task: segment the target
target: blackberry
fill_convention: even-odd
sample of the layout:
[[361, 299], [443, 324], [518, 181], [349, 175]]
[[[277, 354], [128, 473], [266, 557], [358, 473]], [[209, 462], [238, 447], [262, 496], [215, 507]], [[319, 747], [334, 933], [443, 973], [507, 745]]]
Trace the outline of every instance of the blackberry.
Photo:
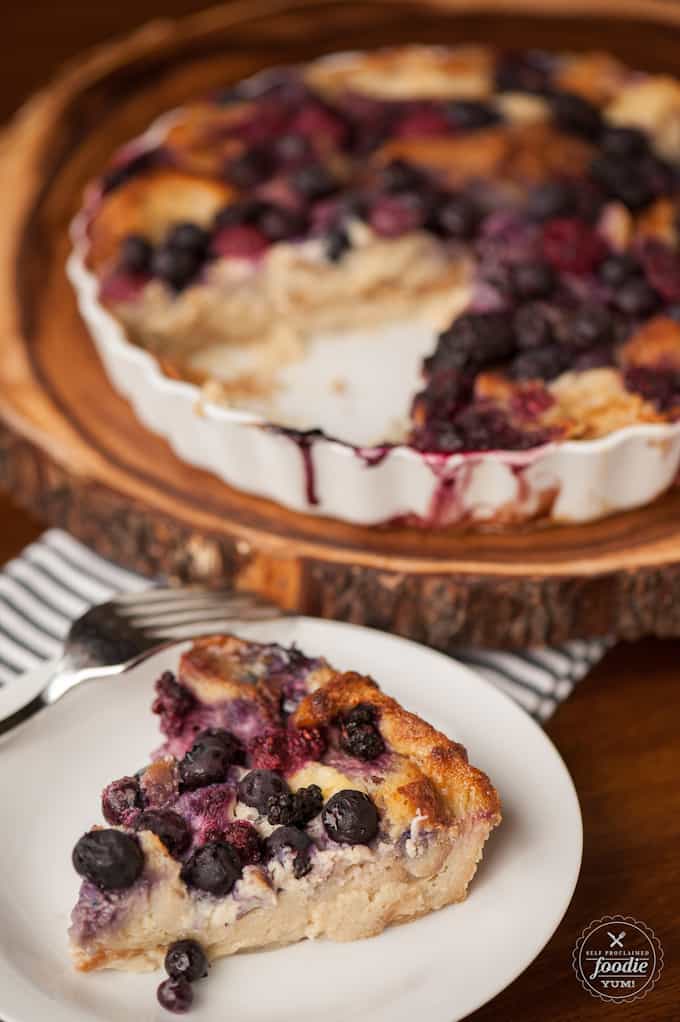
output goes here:
[[560, 375], [569, 365], [569, 358], [564, 349], [557, 345], [553, 344], [523, 352], [514, 358], [510, 366], [509, 375], [517, 380], [530, 379], [550, 380]]
[[541, 261], [513, 264], [510, 269], [510, 278], [513, 291], [518, 298], [525, 299], [541, 298], [549, 296], [556, 286], [556, 277], [552, 268], [547, 262]]
[[559, 128], [567, 132], [576, 134], [589, 140], [595, 141], [600, 137], [603, 126], [603, 119], [599, 109], [582, 97], [578, 95], [566, 92], [558, 92], [553, 95], [551, 102], [553, 116]]
[[553, 341], [553, 331], [551, 321], [543, 304], [539, 302], [529, 302], [517, 309], [513, 318], [513, 326], [519, 348], [523, 350], [539, 348], [549, 344]]
[[293, 824], [296, 819], [296, 806], [293, 794], [289, 792], [285, 792], [270, 796], [267, 803], [267, 818], [269, 823], [274, 826], [281, 825], [285, 826]]
[[505, 313], [467, 313], [457, 318], [450, 327], [439, 336], [436, 350], [425, 362], [426, 373], [434, 373], [444, 369], [450, 370], [477, 369], [489, 364], [509, 357], [514, 351], [516, 343], [512, 327]]
[[313, 819], [321, 810], [323, 806], [323, 797], [321, 789], [318, 785], [314, 784], [298, 789], [295, 793], [295, 822], [299, 827], [303, 827]]

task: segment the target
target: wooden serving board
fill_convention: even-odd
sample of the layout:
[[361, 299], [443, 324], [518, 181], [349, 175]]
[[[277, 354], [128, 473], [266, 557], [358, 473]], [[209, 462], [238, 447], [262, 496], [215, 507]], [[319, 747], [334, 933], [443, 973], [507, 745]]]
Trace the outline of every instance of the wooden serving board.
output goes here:
[[64, 270], [68, 222], [78, 206], [83, 187], [120, 143], [140, 131], [156, 114], [206, 90], [272, 64], [310, 58], [323, 52], [406, 41], [445, 42], [482, 38], [509, 46], [609, 47], [635, 65], [680, 71], [680, 7], [660, 0], [578, 0], [569, 4], [570, 17], [545, 16], [543, 0], [525, 0], [510, 5], [525, 12], [511, 17], [503, 0], [441, 0], [429, 3], [247, 0], [175, 23], [159, 22], [82, 60], [24, 108], [1, 141], [0, 168], [4, 199], [0, 236], [0, 481], [17, 499], [48, 520], [69, 529], [108, 557], [148, 574], [165, 573], [175, 580], [226, 581], [262, 592], [288, 608], [384, 628], [447, 649], [461, 642], [500, 645], [528, 645], [608, 633], [631, 638], [647, 633], [680, 635], [680, 491], [675, 490], [648, 508], [580, 527], [538, 527], [500, 533], [357, 527], [295, 513], [237, 491], [176, 459], [165, 442], [145, 430], [110, 386], [80, 318]]

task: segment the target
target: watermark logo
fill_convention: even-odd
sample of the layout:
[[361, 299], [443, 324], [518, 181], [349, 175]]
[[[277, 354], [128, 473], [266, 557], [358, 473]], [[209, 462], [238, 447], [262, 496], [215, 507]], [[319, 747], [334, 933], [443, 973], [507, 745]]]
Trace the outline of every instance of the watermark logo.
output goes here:
[[589, 924], [583, 931], [576, 944], [572, 957], [574, 970], [583, 988], [593, 996], [610, 1003], [631, 1002], [643, 997], [652, 990], [660, 975], [663, 967], [663, 952], [660, 942], [652, 930], [645, 924], [631, 917], [617, 916], [606, 916]]

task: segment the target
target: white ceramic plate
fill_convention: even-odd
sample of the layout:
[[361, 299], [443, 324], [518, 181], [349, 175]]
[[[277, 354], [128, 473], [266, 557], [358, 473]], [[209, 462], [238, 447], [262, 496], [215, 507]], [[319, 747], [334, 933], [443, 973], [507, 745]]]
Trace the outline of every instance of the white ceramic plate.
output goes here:
[[[492, 836], [467, 901], [362, 942], [339, 944], [322, 940], [271, 951], [244, 954], [216, 963], [207, 980], [196, 986], [194, 1022], [217, 1022], [227, 1018], [244, 1022], [411, 1022], [417, 1017], [433, 1022], [456, 1022], [492, 998], [528, 966], [552, 935], [569, 904], [581, 864], [582, 820], [572, 781], [556, 749], [528, 715], [494, 687], [446, 656], [384, 633], [345, 624], [298, 618], [233, 627], [235, 632], [251, 638], [298, 643], [307, 653], [324, 655], [337, 666], [372, 673], [390, 694], [469, 748], [472, 762], [491, 774], [503, 800], [504, 822]], [[74, 840], [99, 818], [99, 795], [106, 782], [141, 767], [158, 740], [156, 720], [149, 711], [153, 682], [161, 670], [176, 665], [177, 649], [160, 655], [124, 677], [77, 691], [0, 742], [0, 812], [4, 823], [0, 854], [0, 1015], [4, 1022], [118, 1022], [122, 1019], [146, 1022], [172, 1019], [156, 1004], [155, 993], [161, 974], [130, 975], [118, 973], [77, 974], [70, 966], [66, 943], [68, 916], [79, 886], [69, 861]]]

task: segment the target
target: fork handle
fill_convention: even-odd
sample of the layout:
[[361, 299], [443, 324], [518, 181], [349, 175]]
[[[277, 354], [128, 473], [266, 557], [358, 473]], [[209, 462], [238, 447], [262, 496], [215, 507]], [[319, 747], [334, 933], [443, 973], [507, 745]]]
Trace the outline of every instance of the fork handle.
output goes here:
[[49, 705], [42, 692], [41, 692], [29, 702], [0, 721], [0, 736], [2, 736], [33, 716], [42, 709]]

